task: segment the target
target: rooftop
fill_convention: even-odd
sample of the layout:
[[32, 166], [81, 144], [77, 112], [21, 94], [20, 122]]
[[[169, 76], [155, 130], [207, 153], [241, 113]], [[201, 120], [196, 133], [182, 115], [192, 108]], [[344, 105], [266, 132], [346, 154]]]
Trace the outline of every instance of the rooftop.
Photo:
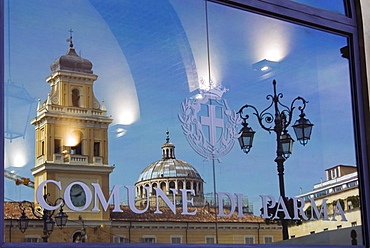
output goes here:
[[[160, 214], [155, 214], [155, 207], [151, 208], [146, 212], [142, 214], [137, 214], [131, 211], [128, 206], [121, 206], [122, 212], [111, 212], [110, 215], [112, 221], [131, 221], [142, 222], [146, 221], [161, 222], [191, 222], [204, 223], [215, 222], [216, 218], [215, 213], [213, 208], [201, 207], [189, 207], [188, 212], [190, 213], [196, 210], [198, 212], [194, 215], [183, 215], [181, 214], [183, 210], [182, 207], [177, 207], [175, 215], [169, 208], [165, 207], [159, 209], [164, 213]], [[244, 214], [245, 218], [241, 217], [237, 217], [237, 212], [235, 212], [229, 217], [217, 217], [217, 222], [224, 223], [264, 223], [264, 219], [259, 216], [255, 216], [250, 214]], [[19, 207], [19, 202], [4, 202], [4, 219], [17, 219], [21, 217], [21, 211]], [[31, 219], [38, 219], [34, 217], [30, 208], [26, 208], [25, 212], [27, 217]], [[229, 210], [225, 209], [225, 214], [229, 214]], [[114, 208], [111, 206], [111, 210]]]

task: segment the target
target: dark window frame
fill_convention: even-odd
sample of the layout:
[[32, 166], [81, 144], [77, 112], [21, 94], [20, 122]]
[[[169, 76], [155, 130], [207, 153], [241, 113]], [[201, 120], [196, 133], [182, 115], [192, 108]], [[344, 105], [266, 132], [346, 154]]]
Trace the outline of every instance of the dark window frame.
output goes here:
[[[370, 144], [370, 136], [367, 137], [366, 126], [370, 126], [370, 122], [368, 114], [369, 110], [369, 102], [367, 90], [366, 69], [364, 54], [363, 30], [360, 4], [359, 0], [348, 0], [348, 9], [347, 16], [324, 10], [318, 9], [295, 2], [284, 0], [209, 0], [207, 1], [217, 3], [262, 15], [263, 15], [332, 33], [347, 36], [349, 45], [352, 95], [353, 100], [352, 104], [354, 115], [356, 155], [358, 164], [359, 188], [361, 197], [362, 219], [362, 225], [364, 241], [364, 246], [356, 246], [359, 247], [370, 247], [370, 212], [365, 206], [370, 206], [370, 175], [368, 165], [368, 155], [370, 150], [366, 144]], [[1, 247], [30, 247], [30, 243], [4, 243], [4, 233], [1, 234], [0, 239]], [[74, 247], [74, 243], [38, 243], [38, 247]], [[0, 1], [0, 17], [1, 27], [0, 34], [4, 36], [4, 1]], [[217, 247], [214, 245], [186, 244], [178, 244], [179, 247]], [[4, 64], [4, 40], [0, 38], [0, 54], [2, 65]], [[101, 247], [102, 244], [85, 243], [78, 247]], [[120, 247], [144, 247], [143, 244], [120, 244]], [[4, 102], [2, 97], [0, 103], [0, 115], [4, 117]], [[105, 243], [103, 247], [117, 247], [117, 243]], [[150, 247], [167, 247], [167, 244], [150, 244]], [[223, 245], [223, 247], [245, 247], [245, 245]], [[0, 74], [4, 79], [4, 67], [0, 65]], [[0, 84], [0, 94], [4, 96], [4, 85]], [[4, 192], [4, 184], [0, 182], [0, 192]], [[4, 211], [3, 198], [0, 207], [0, 213]], [[4, 142], [0, 142], [0, 149], [4, 152]], [[0, 129], [4, 131], [4, 123], [0, 121]], [[4, 226], [4, 219], [0, 217], [0, 226]], [[1, 151], [0, 160], [4, 162], [4, 155]], [[274, 247], [274, 245], [263, 245], [263, 247]], [[168, 247], [174, 247], [173, 244], [168, 244]], [[0, 180], [4, 180], [3, 173]], [[303, 244], [301, 247], [310, 247]], [[327, 247], [325, 246], [314, 246], [317, 247]], [[252, 245], [257, 247], [260, 245]]]
[[100, 144], [102, 143], [99, 142], [94, 142], [94, 156], [101, 156], [100, 148]]
[[61, 154], [62, 152], [62, 148], [63, 148], [61, 144], [62, 144], [62, 143], [61, 139], [56, 139], [58, 138], [54, 139], [54, 153], [57, 154]]
[[346, 36], [348, 40], [349, 48], [349, 54], [352, 104], [355, 136], [356, 156], [358, 171], [359, 188], [361, 199], [361, 206], [362, 224], [363, 240], [365, 247], [370, 247], [370, 212], [367, 207], [370, 203], [370, 171], [368, 165], [368, 155], [370, 151], [367, 144], [370, 144], [370, 138], [365, 128], [370, 124], [369, 115], [369, 100], [367, 80], [362, 18], [360, 0], [346, 0], [347, 16], [320, 9], [314, 8], [300, 3], [283, 0], [210, 0], [207, 1], [217, 3], [262, 15], [308, 27], [335, 34]]

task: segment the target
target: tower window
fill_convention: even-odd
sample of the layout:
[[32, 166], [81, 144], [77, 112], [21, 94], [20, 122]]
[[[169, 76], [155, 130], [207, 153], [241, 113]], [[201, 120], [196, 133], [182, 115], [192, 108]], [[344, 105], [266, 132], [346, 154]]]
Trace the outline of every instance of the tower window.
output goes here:
[[41, 143], [41, 155], [44, 155], [45, 150], [44, 152], [45, 148], [45, 144], [43, 140]]
[[100, 156], [100, 142], [94, 142], [94, 156]]
[[73, 140], [73, 144], [70, 149], [70, 154], [81, 155], [82, 155], [82, 141], [83, 135], [81, 131], [75, 130], [71, 133], [71, 136]]
[[77, 146], [71, 147], [71, 154], [80, 155], [82, 155], [82, 140]]
[[54, 153], [61, 153], [61, 140], [59, 139], [55, 139], [54, 142]]
[[72, 106], [75, 107], [79, 107], [80, 93], [81, 92], [77, 89], [73, 89], [72, 92]]

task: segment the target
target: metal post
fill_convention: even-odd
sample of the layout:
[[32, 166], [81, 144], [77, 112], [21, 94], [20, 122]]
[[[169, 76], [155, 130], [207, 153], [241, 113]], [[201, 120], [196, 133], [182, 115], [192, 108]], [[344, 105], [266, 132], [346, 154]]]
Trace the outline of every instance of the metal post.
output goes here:
[[42, 235], [43, 242], [48, 242], [48, 237], [49, 237], [47, 228], [47, 224], [46, 222], [49, 216], [48, 215], [48, 210], [44, 210], [43, 219], [43, 237]]
[[[253, 141], [254, 130], [245, 128], [248, 125], [246, 121], [250, 116], [247, 114], [243, 114], [243, 110], [249, 108], [253, 110], [260, 126], [265, 130], [269, 132], [276, 132], [276, 153], [277, 157], [273, 160], [277, 163], [277, 167], [279, 182], [280, 195], [285, 204], [286, 202], [284, 179], [284, 163], [286, 159], [283, 149], [282, 140], [282, 136], [286, 137], [287, 132], [287, 128], [291, 123], [294, 109], [296, 109], [295, 104], [300, 101], [301, 105], [297, 108], [301, 113], [301, 120], [304, 116], [303, 110], [305, 109], [307, 102], [303, 97], [296, 97], [291, 103], [290, 107], [287, 106], [281, 103], [279, 99], [283, 97], [282, 93], [277, 93], [275, 80], [273, 80], [273, 95], [267, 95], [267, 99], [271, 100], [271, 104], [260, 113], [257, 108], [252, 105], [246, 104], [237, 112], [243, 120], [243, 127], [241, 131], [241, 147], [244, 152], [248, 153], [250, 149], [245, 149], [245, 145], [243, 139], [244, 137], [248, 137]], [[283, 240], [289, 239], [288, 226], [288, 222], [282, 215], [281, 219]], [[307, 125], [314, 126], [307, 120], [303, 120]], [[274, 127], [269, 126], [274, 122]], [[248, 146], [251, 147], [251, 142]], [[270, 109], [272, 113], [268, 112]], [[304, 145], [306, 143], [300, 143]]]
[[[275, 161], [277, 164], [278, 175], [279, 179], [279, 183], [280, 195], [283, 199], [284, 201], [286, 198], [285, 194], [284, 175], [284, 164], [285, 158], [282, 156], [278, 156], [275, 160]], [[286, 219], [283, 218], [281, 219], [282, 223], [282, 230], [283, 238], [284, 240], [289, 239], [288, 228], [288, 223]]]

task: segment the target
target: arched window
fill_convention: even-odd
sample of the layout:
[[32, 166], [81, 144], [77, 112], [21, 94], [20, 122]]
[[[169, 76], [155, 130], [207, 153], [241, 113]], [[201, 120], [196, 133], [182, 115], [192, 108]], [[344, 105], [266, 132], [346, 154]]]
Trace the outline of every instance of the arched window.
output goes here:
[[75, 107], [80, 107], [79, 101], [80, 99], [80, 92], [79, 90], [75, 88], [75, 89], [72, 90], [72, 106]]
[[191, 189], [191, 182], [187, 181], [189, 182], [186, 182], [186, 189]]
[[153, 183], [152, 186], [152, 195], [156, 195], [156, 192], [154, 188], [157, 187], [157, 183]]
[[180, 181], [178, 183], [178, 189], [183, 189], [183, 183], [184, 182]]
[[172, 180], [169, 184], [169, 188], [171, 189], [175, 189], [175, 182], [173, 181]]
[[[150, 196], [150, 194], [149, 190], [145, 190], [147, 189], [143, 190], [143, 196], [146, 197], [148, 193]], [[149, 188], [150, 187], [149, 184], [146, 184], [145, 187]]]
[[143, 198], [144, 194], [142, 193], [144, 193], [143, 190], [143, 186], [140, 186], [139, 191], [139, 197]]
[[163, 192], [166, 192], [166, 183], [165, 182], [161, 182], [160, 187]]

